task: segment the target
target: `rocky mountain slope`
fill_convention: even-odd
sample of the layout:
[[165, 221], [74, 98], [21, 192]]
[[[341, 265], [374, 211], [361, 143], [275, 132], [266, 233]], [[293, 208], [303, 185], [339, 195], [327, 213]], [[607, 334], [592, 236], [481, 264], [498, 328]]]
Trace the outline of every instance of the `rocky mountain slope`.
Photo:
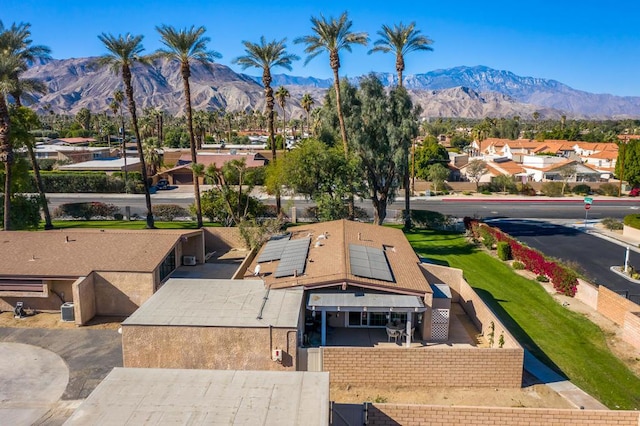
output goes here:
[[[593, 94], [576, 90], [556, 81], [518, 76], [507, 71], [499, 71], [484, 67], [458, 67], [422, 74], [406, 76], [404, 82], [415, 100], [423, 109], [423, 117], [509, 117], [513, 116], [530, 117], [536, 110], [542, 117], [557, 118], [563, 115], [577, 118], [640, 117], [640, 98]], [[56, 113], [77, 113], [82, 107], [97, 112], [107, 111], [115, 90], [122, 89], [121, 79], [109, 69], [96, 67], [95, 58], [75, 58], [34, 65], [24, 76], [41, 80], [48, 86], [48, 91], [33, 107], [42, 111], [47, 105]], [[208, 69], [195, 63], [192, 67], [191, 88], [193, 109], [225, 109], [229, 111], [264, 109], [263, 89], [260, 84], [260, 78], [236, 73], [224, 65], [214, 64]], [[182, 80], [178, 64], [158, 59], [150, 67], [136, 66], [133, 71], [134, 90], [139, 110], [149, 107], [160, 108], [170, 113], [180, 115], [184, 109]], [[292, 95], [287, 104], [287, 117], [304, 117], [304, 112], [299, 105], [303, 93], [311, 93], [318, 107], [322, 102], [326, 91], [333, 80], [291, 76], [280, 74], [274, 75], [273, 87], [286, 85]], [[389, 73], [377, 75], [386, 84], [395, 84], [396, 75]]]

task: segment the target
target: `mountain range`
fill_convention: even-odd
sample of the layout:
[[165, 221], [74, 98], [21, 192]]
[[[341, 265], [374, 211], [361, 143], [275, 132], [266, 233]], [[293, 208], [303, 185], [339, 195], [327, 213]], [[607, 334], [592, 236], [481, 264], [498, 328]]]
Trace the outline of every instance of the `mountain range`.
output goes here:
[[[403, 83], [416, 103], [422, 106], [422, 117], [464, 117], [471, 118], [520, 116], [528, 119], [537, 111], [542, 118], [560, 118], [563, 114], [568, 118], [640, 118], [640, 97], [624, 97], [605, 94], [595, 94], [574, 89], [555, 80], [518, 76], [511, 72], [498, 70], [483, 66], [462, 66], [405, 76]], [[83, 107], [95, 112], [108, 111], [115, 90], [122, 88], [121, 78], [108, 68], [101, 68], [96, 65], [96, 58], [72, 58], [33, 65], [23, 76], [43, 81], [49, 90], [32, 107], [44, 112], [45, 106], [54, 113], [76, 113]], [[192, 103], [195, 110], [225, 109], [231, 111], [263, 110], [265, 105], [261, 78], [235, 72], [225, 65], [214, 64], [209, 68], [193, 63], [191, 81]], [[182, 80], [179, 64], [164, 60], [157, 60], [149, 67], [136, 65], [133, 70], [133, 82], [137, 105], [140, 109], [149, 107], [160, 108], [172, 114], [180, 115], [184, 109]], [[334, 83], [331, 79], [274, 74], [272, 87], [286, 86], [292, 96], [286, 103], [287, 117], [304, 117], [300, 102], [303, 93], [310, 93], [318, 106], [323, 102], [326, 91]], [[394, 73], [376, 73], [377, 77], [387, 86], [398, 84]], [[350, 79], [356, 85], [361, 76]]]

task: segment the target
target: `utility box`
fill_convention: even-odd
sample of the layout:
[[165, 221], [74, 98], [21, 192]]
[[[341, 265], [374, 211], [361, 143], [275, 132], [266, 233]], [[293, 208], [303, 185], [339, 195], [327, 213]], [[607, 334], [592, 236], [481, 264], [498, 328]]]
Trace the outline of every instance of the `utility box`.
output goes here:
[[72, 302], [65, 302], [61, 307], [61, 320], [65, 322], [74, 322], [75, 320], [74, 307], [74, 303]]
[[272, 351], [272, 360], [276, 362], [282, 362], [282, 350], [280, 349], [275, 349], [273, 350]]

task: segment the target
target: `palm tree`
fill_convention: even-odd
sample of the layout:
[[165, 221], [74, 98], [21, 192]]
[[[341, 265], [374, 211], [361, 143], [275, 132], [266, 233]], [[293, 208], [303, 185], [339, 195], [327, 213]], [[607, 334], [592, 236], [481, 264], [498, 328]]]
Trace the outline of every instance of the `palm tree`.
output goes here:
[[[269, 136], [271, 144], [272, 157], [274, 162], [276, 161], [276, 154], [274, 120], [274, 94], [271, 85], [272, 80], [271, 71], [272, 67], [282, 67], [288, 70], [292, 70], [291, 63], [300, 58], [296, 55], [287, 53], [286, 48], [286, 38], [279, 41], [274, 40], [267, 43], [263, 35], [260, 40], [259, 44], [246, 41], [242, 42], [245, 47], [245, 55], [234, 59], [233, 62], [239, 65], [244, 69], [251, 67], [262, 69], [262, 82], [265, 92], [266, 110]], [[281, 209], [281, 201], [279, 191], [276, 195], [276, 209], [279, 215]]]
[[[97, 62], [102, 66], [110, 66], [115, 75], [120, 73], [124, 84], [136, 140], [138, 155], [140, 160], [142, 177], [144, 188], [147, 211], [146, 222], [146, 226], [149, 230], [155, 228], [152, 210], [150, 192], [150, 188], [142, 145], [142, 140], [140, 134], [137, 117], [136, 106], [133, 92], [132, 79], [132, 67], [137, 62], [145, 64], [149, 62], [149, 60], [140, 55], [144, 49], [142, 43], [143, 35], [134, 36], [128, 33], [124, 36], [120, 35], [116, 37], [111, 34], [103, 33], [97, 37], [103, 42], [109, 53], [100, 57]], [[123, 139], [123, 148], [125, 143]]]
[[286, 112], [285, 108], [287, 99], [290, 98], [290, 94], [287, 88], [282, 86], [277, 89], [275, 93], [275, 97], [283, 112], [283, 153], [286, 149]]
[[393, 53], [396, 55], [396, 69], [398, 76], [398, 86], [403, 87], [403, 72], [405, 68], [405, 63], [404, 56], [410, 52], [419, 51], [433, 51], [433, 48], [429, 45], [434, 44], [432, 40], [425, 36], [420, 34], [420, 31], [415, 29], [415, 21], [407, 25], [399, 24], [392, 27], [383, 24], [381, 31], [376, 32], [381, 38], [374, 42], [374, 48], [369, 51], [369, 55], [374, 52]]
[[302, 98], [301, 101], [301, 105], [304, 110], [305, 110], [307, 118], [307, 135], [310, 135], [310, 112], [312, 107], [315, 102], [313, 98], [310, 93], [305, 93]]
[[352, 21], [348, 20], [347, 12], [343, 12], [339, 19], [331, 18], [327, 20], [321, 14], [320, 18], [311, 17], [312, 29], [314, 34], [301, 37], [296, 39], [294, 43], [304, 43], [308, 46], [304, 50], [308, 55], [305, 61], [305, 65], [312, 59], [325, 51], [329, 54], [330, 63], [334, 76], [334, 86], [336, 94], [336, 105], [340, 129], [345, 155], [346, 157], [348, 153], [347, 135], [341, 105], [339, 74], [340, 62], [339, 53], [341, 49], [351, 52], [351, 46], [355, 44], [366, 46], [368, 42], [368, 34], [364, 32], [356, 33], [350, 31], [352, 25]]
[[[374, 52], [395, 53], [396, 57], [396, 69], [398, 77], [398, 86], [403, 88], [403, 72], [405, 68], [405, 63], [404, 56], [409, 53], [415, 51], [432, 51], [433, 49], [430, 45], [434, 42], [427, 37], [420, 34], [420, 31], [415, 29], [415, 21], [406, 26], [401, 23], [392, 27], [383, 25], [381, 30], [377, 33], [381, 38], [374, 42], [374, 48], [369, 51], [369, 55]], [[409, 169], [409, 154], [408, 149], [410, 142], [406, 141], [403, 145], [404, 149], [403, 155], [405, 162], [403, 181], [404, 181], [405, 203], [405, 211], [404, 226], [406, 230], [411, 228], [410, 200]]]
[[198, 229], [203, 227], [199, 182], [200, 168], [197, 162], [196, 145], [193, 126], [193, 118], [189, 78], [191, 74], [191, 62], [196, 60], [208, 68], [215, 58], [222, 57], [218, 52], [207, 50], [206, 46], [210, 39], [204, 36], [206, 30], [204, 26], [186, 28], [178, 30], [170, 26], [163, 25], [156, 28], [161, 37], [161, 41], [166, 47], [157, 50], [156, 56], [179, 62], [184, 85], [185, 107], [190, 143], [196, 215]]
[[[12, 173], [11, 166], [13, 162], [13, 149], [9, 138], [10, 126], [10, 120], [7, 102], [7, 94], [14, 94], [14, 100], [19, 103], [21, 95], [28, 91], [31, 80], [24, 80], [20, 84], [20, 74], [27, 69], [27, 64], [38, 59], [50, 59], [50, 50], [47, 46], [32, 45], [30, 24], [23, 23], [17, 24], [13, 23], [10, 28], [5, 28], [0, 20], [0, 161], [5, 162], [4, 203], [4, 211], [3, 230], [10, 230], [11, 193]], [[46, 199], [40, 198], [45, 204]]]
[[[369, 40], [368, 34], [364, 32], [356, 33], [350, 31], [352, 25], [352, 21], [348, 20], [347, 12], [343, 12], [339, 19], [331, 18], [327, 20], [321, 14], [319, 18], [311, 17], [312, 29], [314, 34], [301, 37], [295, 40], [296, 43], [304, 43], [308, 46], [304, 50], [308, 55], [305, 61], [306, 64], [321, 53], [325, 51], [329, 54], [330, 63], [334, 76], [334, 87], [336, 95], [336, 105], [339, 124], [342, 139], [345, 158], [348, 160], [348, 142], [345, 124], [341, 106], [341, 100], [339, 76], [340, 60], [339, 53], [341, 49], [351, 52], [351, 46], [355, 44], [366, 46]], [[353, 219], [355, 211], [353, 191], [351, 191], [348, 202], [349, 219]]]

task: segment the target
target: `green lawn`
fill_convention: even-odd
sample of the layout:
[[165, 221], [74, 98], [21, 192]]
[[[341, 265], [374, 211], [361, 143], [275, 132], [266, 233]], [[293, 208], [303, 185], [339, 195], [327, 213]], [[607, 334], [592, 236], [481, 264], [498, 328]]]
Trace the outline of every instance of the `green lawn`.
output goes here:
[[468, 244], [464, 236], [458, 234], [416, 230], [406, 234], [417, 253], [438, 263], [462, 269], [466, 280], [494, 311], [523, 346], [529, 350], [539, 359], [565, 376], [574, 383], [612, 409], [640, 409], [640, 378], [636, 376], [607, 348], [606, 337], [599, 327], [580, 314], [573, 312], [559, 304], [535, 281], [526, 279], [514, 273], [508, 265]]

